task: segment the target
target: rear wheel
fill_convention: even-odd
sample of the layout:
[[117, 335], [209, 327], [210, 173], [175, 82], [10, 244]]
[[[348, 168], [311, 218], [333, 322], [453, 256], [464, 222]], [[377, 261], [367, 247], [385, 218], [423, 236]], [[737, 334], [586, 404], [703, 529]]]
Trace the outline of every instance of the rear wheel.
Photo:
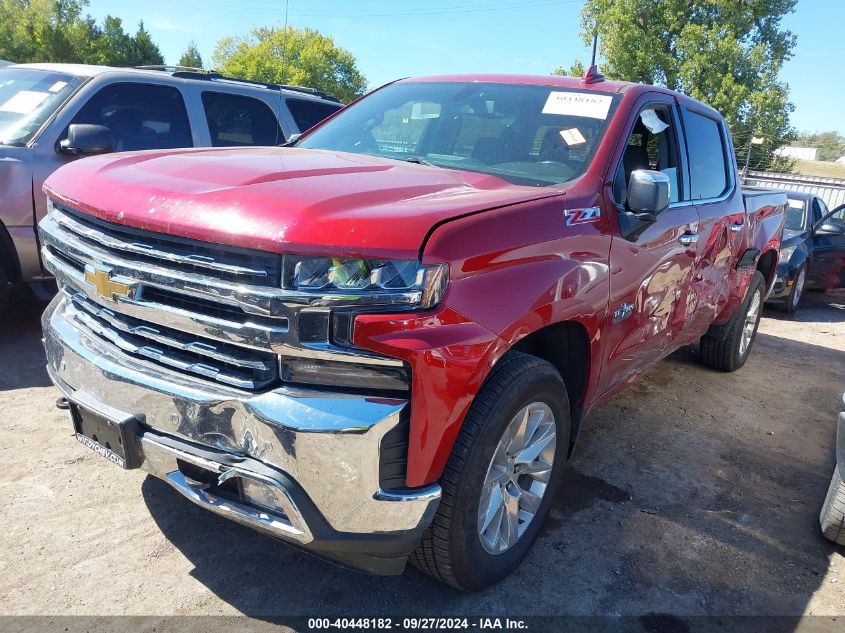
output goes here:
[[569, 403], [565, 385], [558, 371], [546, 361], [526, 354], [511, 352], [502, 358], [485, 383], [468, 412], [441, 480], [443, 494], [437, 514], [411, 558], [412, 564], [433, 577], [454, 587], [466, 590], [479, 590], [495, 583], [513, 571], [527, 555], [540, 530], [559, 485], [568, 450], [570, 429]]
[[748, 288], [744, 301], [728, 323], [724, 338], [714, 337], [706, 334], [700, 341], [700, 357], [703, 363], [711, 367], [728, 372], [736, 371], [745, 364], [756, 336], [761, 316], [765, 290], [765, 281], [762, 273], [756, 271]]

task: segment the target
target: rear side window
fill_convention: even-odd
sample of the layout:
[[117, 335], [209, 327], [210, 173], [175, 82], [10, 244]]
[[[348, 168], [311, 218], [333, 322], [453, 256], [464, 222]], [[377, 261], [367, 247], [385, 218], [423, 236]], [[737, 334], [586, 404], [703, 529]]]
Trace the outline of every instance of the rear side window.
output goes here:
[[88, 101], [74, 118], [72, 123], [94, 124], [109, 127], [114, 138], [116, 151], [126, 151], [188, 147], [193, 145], [187, 114], [180, 91], [174, 87], [139, 83], [116, 83], [103, 88]]
[[213, 147], [241, 146], [271, 146], [279, 144], [285, 140], [275, 114], [263, 101], [249, 97], [225, 93], [206, 91], [201, 95]]
[[728, 188], [728, 178], [726, 152], [720, 123], [714, 119], [686, 110], [684, 118], [684, 124], [688, 149], [692, 198], [696, 200], [720, 197]]
[[300, 132], [306, 131], [341, 108], [342, 106], [338, 104], [332, 104], [319, 101], [300, 99], [287, 99], [286, 102], [293, 118]]

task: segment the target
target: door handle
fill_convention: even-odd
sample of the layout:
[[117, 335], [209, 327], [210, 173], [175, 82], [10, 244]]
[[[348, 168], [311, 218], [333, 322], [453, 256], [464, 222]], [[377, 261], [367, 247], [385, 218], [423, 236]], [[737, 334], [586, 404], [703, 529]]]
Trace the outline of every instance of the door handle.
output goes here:
[[733, 232], [737, 232], [741, 231], [745, 223], [741, 222], [737, 222], [730, 225], [730, 231]]
[[695, 244], [699, 240], [699, 235], [696, 233], [685, 233], [678, 237], [678, 241], [683, 245], [687, 246]]

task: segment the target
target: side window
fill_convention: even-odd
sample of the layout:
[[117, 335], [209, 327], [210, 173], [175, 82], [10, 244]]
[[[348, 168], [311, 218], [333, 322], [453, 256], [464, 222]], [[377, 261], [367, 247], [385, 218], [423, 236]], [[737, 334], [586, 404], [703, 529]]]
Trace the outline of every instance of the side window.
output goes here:
[[684, 125], [688, 150], [690, 171], [691, 199], [697, 200], [720, 197], [728, 188], [728, 179], [726, 151], [720, 122], [697, 113], [687, 110], [684, 114]]
[[341, 104], [332, 104], [320, 101], [290, 98], [285, 101], [300, 132], [304, 132], [341, 108]]
[[614, 197], [617, 203], [624, 204], [627, 192], [627, 184], [633, 171], [641, 169], [660, 171], [667, 175], [670, 181], [670, 202], [678, 202], [681, 198], [680, 165], [677, 130], [668, 105], [656, 104], [649, 104], [640, 111], [628, 140], [614, 179]]
[[175, 87], [137, 83], [118, 83], [104, 87], [91, 98], [75, 116], [72, 123], [94, 124], [109, 127], [114, 137], [116, 151], [124, 151], [189, 147], [193, 145], [187, 114], [181, 93]]
[[831, 212], [824, 201], [820, 198], [816, 197], [813, 199], [814, 217], [814, 223], [827, 216], [827, 220], [841, 221], [845, 220], [845, 205], [841, 205], [837, 207]]
[[263, 101], [250, 97], [219, 92], [203, 91], [202, 100], [213, 147], [244, 146], [271, 146], [279, 144], [285, 140], [275, 114]]
[[811, 205], [813, 221], [814, 224], [822, 219], [823, 215], [821, 206], [819, 198], [813, 197], [812, 200]]

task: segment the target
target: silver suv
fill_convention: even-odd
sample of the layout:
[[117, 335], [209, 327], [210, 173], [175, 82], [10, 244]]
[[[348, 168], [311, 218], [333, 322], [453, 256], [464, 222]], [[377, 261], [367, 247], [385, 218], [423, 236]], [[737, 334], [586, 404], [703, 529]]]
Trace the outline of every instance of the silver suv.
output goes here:
[[0, 68], [0, 311], [5, 304], [10, 287], [30, 283], [36, 291], [50, 290], [41, 283], [50, 279], [39, 258], [35, 226], [46, 213], [46, 199], [40, 190], [45, 179], [57, 168], [84, 155], [120, 151], [190, 147], [218, 147], [248, 145], [278, 145], [309, 128], [342, 107], [336, 98], [314, 89], [259, 83], [225, 77], [214, 72], [174, 67], [150, 67], [130, 69], [74, 64], [19, 64]]

